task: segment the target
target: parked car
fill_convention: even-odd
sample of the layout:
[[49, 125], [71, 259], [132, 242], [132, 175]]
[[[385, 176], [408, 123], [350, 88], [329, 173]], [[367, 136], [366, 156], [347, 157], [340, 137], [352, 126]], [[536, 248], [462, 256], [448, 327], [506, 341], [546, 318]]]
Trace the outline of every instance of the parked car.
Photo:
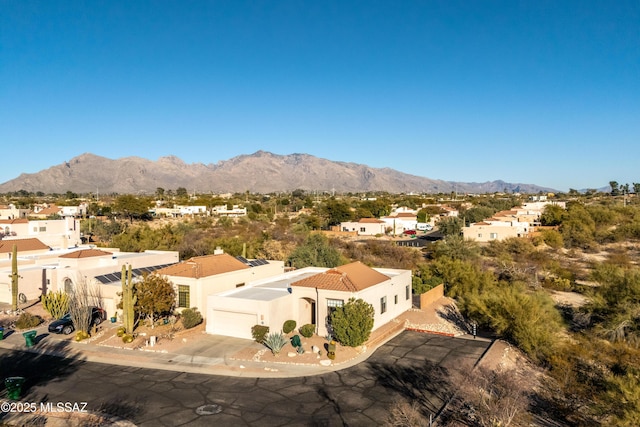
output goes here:
[[[49, 333], [55, 333], [68, 335], [72, 333], [75, 329], [70, 313], [67, 313], [60, 319], [54, 321], [49, 324], [48, 329]], [[105, 319], [105, 312], [103, 309], [96, 307], [91, 307], [91, 325], [97, 326], [99, 324]]]
[[404, 234], [409, 235], [416, 235], [416, 231], [414, 230], [406, 230], [402, 233]]

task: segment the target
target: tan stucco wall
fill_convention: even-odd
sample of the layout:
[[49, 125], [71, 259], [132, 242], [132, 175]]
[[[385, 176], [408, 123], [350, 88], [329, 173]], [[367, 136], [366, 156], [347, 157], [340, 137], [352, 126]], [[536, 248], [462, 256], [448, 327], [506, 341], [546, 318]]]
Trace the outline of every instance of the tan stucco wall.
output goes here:
[[443, 297], [444, 297], [444, 286], [445, 285], [441, 284], [420, 295], [420, 309], [425, 308], [436, 301]]

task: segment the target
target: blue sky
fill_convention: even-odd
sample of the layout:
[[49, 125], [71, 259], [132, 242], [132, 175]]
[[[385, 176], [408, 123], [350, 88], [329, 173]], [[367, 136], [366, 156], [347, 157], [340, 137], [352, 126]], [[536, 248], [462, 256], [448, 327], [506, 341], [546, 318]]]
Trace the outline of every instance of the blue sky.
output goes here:
[[463, 182], [506, 181], [541, 185], [562, 190], [604, 187], [612, 180], [624, 183], [640, 182], [640, 3], [636, 1], [345, 1], [62, 1], [0, 0], [0, 141], [6, 158], [0, 169], [0, 183], [56, 165], [88, 151], [112, 159], [136, 155], [153, 160], [173, 154], [188, 162], [212, 163], [261, 150], [280, 154], [305, 153], [324, 158], [390, 168], [429, 178]]

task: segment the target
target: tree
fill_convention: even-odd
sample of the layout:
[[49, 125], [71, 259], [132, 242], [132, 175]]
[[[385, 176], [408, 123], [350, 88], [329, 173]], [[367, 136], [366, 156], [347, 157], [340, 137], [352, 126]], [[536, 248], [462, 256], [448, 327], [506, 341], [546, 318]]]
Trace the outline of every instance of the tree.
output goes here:
[[372, 305], [361, 299], [350, 298], [348, 302], [342, 307], [338, 307], [331, 315], [330, 323], [334, 335], [337, 341], [346, 346], [355, 347], [362, 345], [368, 340], [374, 324], [374, 309]]
[[152, 328], [154, 324], [155, 319], [159, 316], [170, 313], [174, 310], [176, 301], [176, 293], [173, 284], [166, 277], [155, 274], [147, 274], [143, 276], [143, 280], [135, 284], [135, 293], [137, 297], [136, 306], [136, 310], [147, 318]]
[[114, 203], [114, 210], [120, 214], [125, 216], [132, 222], [134, 218], [140, 219], [149, 215], [149, 210], [150, 204], [148, 200], [131, 195], [122, 195], [117, 198]]
[[176, 190], [176, 196], [180, 197], [184, 197], [188, 195], [188, 192], [186, 188], [182, 187], [178, 187]]
[[315, 233], [308, 236], [304, 244], [296, 248], [290, 256], [288, 260], [290, 265], [297, 268], [301, 268], [309, 266], [322, 267], [335, 267], [341, 264], [341, 256], [337, 249], [331, 246], [328, 239], [324, 236], [320, 234]]
[[328, 225], [336, 225], [346, 221], [350, 221], [352, 218], [352, 214], [350, 206], [346, 202], [337, 200], [331, 197], [322, 207], [322, 212], [325, 216], [327, 220]]
[[89, 285], [85, 279], [81, 279], [76, 282], [69, 299], [69, 312], [76, 331], [82, 332], [88, 335], [92, 320], [92, 307], [102, 307], [102, 300], [99, 288]]
[[463, 224], [461, 219], [457, 217], [451, 217], [442, 220], [438, 222], [438, 227], [442, 234], [446, 236], [452, 235], [460, 235], [462, 231]]
[[565, 210], [561, 206], [557, 205], [546, 205], [540, 219], [542, 225], [547, 226], [556, 226], [561, 224], [565, 216]]
[[632, 183], [633, 190], [634, 194], [639, 195], [640, 193], [640, 183]]
[[620, 184], [616, 181], [610, 181], [609, 184], [611, 188], [611, 194], [612, 196], [616, 196], [620, 194], [619, 185]]

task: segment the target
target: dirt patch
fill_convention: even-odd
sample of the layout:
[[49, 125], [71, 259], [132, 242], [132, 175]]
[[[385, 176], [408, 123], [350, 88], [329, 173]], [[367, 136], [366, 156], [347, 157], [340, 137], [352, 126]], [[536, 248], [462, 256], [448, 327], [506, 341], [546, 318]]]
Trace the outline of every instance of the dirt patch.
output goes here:
[[[159, 325], [152, 328], [148, 326], [139, 326], [134, 333], [134, 340], [130, 343], [123, 342], [122, 338], [117, 336], [117, 331], [121, 324], [107, 324], [103, 323], [103, 331], [98, 331], [98, 335], [93, 342], [98, 345], [115, 348], [134, 350], [141, 350], [174, 353], [178, 352], [185, 345], [205, 333], [205, 327], [204, 323], [190, 329], [185, 329], [168, 324], [166, 325]], [[152, 347], [152, 341], [156, 343]]]

